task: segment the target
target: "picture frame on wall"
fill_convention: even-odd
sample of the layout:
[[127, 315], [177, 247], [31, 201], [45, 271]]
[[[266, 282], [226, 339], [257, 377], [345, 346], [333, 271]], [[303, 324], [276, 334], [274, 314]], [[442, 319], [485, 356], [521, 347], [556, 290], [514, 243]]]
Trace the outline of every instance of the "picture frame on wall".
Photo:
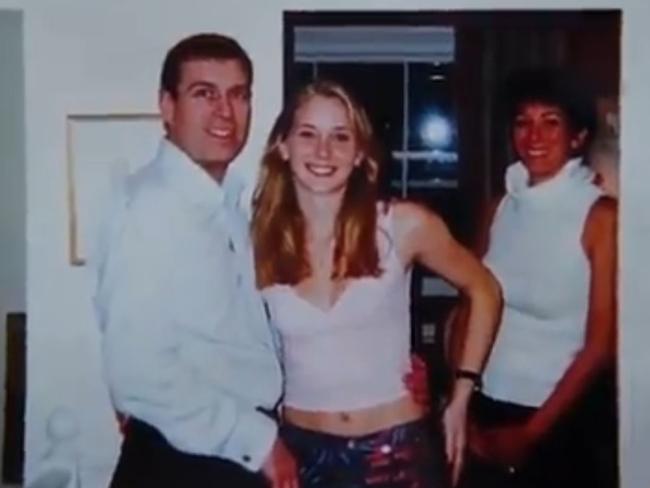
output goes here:
[[71, 266], [84, 266], [88, 260], [96, 240], [101, 222], [109, 210], [110, 201], [119, 191], [128, 176], [151, 160], [163, 134], [163, 127], [159, 113], [83, 113], [69, 114], [66, 118], [66, 144], [68, 224], [68, 259]]

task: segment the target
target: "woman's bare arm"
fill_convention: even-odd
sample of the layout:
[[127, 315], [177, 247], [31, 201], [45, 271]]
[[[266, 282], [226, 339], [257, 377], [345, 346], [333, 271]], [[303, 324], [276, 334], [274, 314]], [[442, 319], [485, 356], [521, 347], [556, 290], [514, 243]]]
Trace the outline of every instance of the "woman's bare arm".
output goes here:
[[500, 310], [500, 290], [496, 280], [474, 255], [455, 240], [440, 217], [434, 213], [418, 205], [409, 203], [395, 204], [395, 218], [399, 252], [405, 262], [418, 262], [459, 289], [469, 302], [469, 315], [466, 338], [461, 356], [458, 364], [459, 368], [480, 372], [483, 367], [495, 336], [498, 315]]
[[[469, 316], [469, 304], [465, 296], [461, 296], [459, 301], [450, 312], [445, 325], [445, 353], [447, 361], [451, 368], [457, 368], [463, 351]], [[477, 231], [472, 248], [473, 252], [479, 259], [483, 257], [487, 251], [489, 243], [490, 228], [498, 207], [503, 197], [499, 196], [491, 201], [485, 208], [479, 219], [477, 227]]]
[[616, 291], [617, 249], [617, 205], [615, 200], [608, 198], [601, 198], [594, 204], [588, 216], [583, 233], [582, 243], [590, 263], [591, 274], [586, 334], [584, 345], [559, 382], [553, 392], [527, 424], [527, 429], [535, 437], [543, 436], [556, 422], [565, 413], [571, 408], [588, 388], [596, 377], [604, 368], [613, 364], [615, 360], [616, 342], [616, 310], [617, 306]]
[[[423, 207], [408, 203], [399, 203], [394, 206], [394, 218], [398, 251], [404, 263], [418, 262], [455, 286], [466, 296], [469, 304], [469, 316], [467, 330], [458, 367], [476, 373], [481, 373], [496, 334], [497, 319], [500, 309], [500, 291], [496, 280], [471, 252], [459, 244], [453, 237], [440, 217]], [[462, 468], [466, 443], [467, 407], [475, 384], [465, 379], [460, 379], [454, 382], [450, 399], [442, 418], [445, 435], [445, 449], [448, 461], [451, 466], [453, 484], [458, 480]]]

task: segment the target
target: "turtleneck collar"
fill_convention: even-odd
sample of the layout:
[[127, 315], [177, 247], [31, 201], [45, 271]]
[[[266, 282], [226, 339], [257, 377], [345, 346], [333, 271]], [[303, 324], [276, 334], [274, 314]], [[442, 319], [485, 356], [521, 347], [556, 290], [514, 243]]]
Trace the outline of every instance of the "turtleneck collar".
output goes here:
[[582, 158], [573, 158], [568, 161], [554, 176], [533, 186], [529, 186], [529, 172], [522, 162], [518, 161], [509, 166], [506, 172], [505, 179], [505, 185], [507, 193], [516, 200], [528, 200], [532, 201], [552, 199], [555, 195], [577, 184], [592, 183], [595, 174], [588, 168], [582, 165]]

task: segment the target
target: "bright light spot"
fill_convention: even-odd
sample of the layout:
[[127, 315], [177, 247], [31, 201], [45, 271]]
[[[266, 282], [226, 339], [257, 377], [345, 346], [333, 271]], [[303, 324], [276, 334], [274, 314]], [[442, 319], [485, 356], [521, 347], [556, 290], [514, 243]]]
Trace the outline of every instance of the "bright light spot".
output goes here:
[[420, 129], [420, 135], [425, 144], [432, 147], [446, 147], [451, 141], [451, 128], [446, 119], [438, 115], [429, 115], [424, 120]]

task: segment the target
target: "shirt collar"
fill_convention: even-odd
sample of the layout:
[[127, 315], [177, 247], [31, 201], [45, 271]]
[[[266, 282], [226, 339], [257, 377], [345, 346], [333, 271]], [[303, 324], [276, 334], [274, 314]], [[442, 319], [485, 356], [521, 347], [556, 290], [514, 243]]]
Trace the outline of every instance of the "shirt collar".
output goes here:
[[550, 198], [563, 189], [568, 186], [584, 182], [593, 180], [593, 172], [582, 164], [582, 158], [572, 158], [553, 177], [534, 186], [529, 186], [529, 174], [524, 164], [519, 160], [507, 168], [505, 178], [505, 184], [507, 192], [512, 196], [519, 199], [544, 198]]
[[209, 176], [207, 172], [191, 159], [177, 146], [167, 138], [163, 138], [160, 142], [156, 159], [167, 176], [172, 187], [179, 191], [183, 197], [193, 205], [210, 210], [216, 210], [223, 206], [234, 208], [238, 206], [240, 197], [244, 186], [243, 181], [237, 172], [230, 165], [227, 170], [223, 182], [219, 183]]

